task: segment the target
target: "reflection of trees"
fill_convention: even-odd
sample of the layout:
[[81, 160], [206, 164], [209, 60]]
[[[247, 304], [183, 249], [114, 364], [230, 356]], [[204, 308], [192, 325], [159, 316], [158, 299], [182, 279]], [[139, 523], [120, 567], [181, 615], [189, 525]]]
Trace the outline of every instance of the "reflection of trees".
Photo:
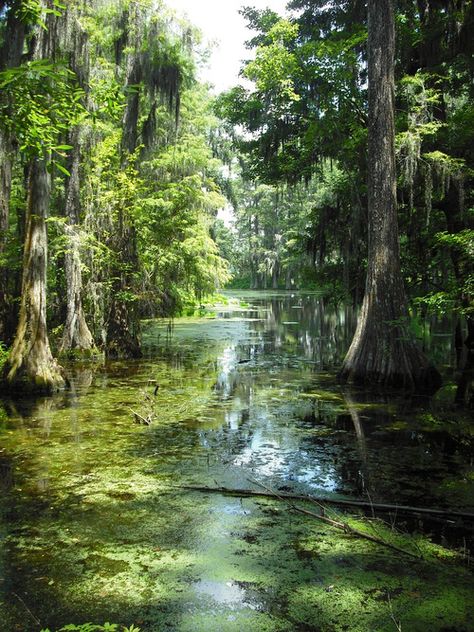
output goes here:
[[3, 456], [5, 467], [0, 466], [0, 477], [7, 482], [13, 479], [13, 472], [15, 468], [16, 454], [22, 454], [23, 445], [28, 446], [32, 435], [43, 442], [48, 442], [45, 446], [43, 451], [36, 451], [27, 459], [21, 459], [21, 468], [18, 474], [22, 479], [35, 481], [34, 489], [38, 492], [46, 492], [50, 485], [50, 470], [54, 462], [44, 458], [52, 437], [55, 414], [59, 411], [68, 409], [67, 417], [70, 421], [69, 429], [75, 443], [80, 442], [80, 426], [77, 415], [78, 395], [85, 394], [92, 382], [94, 371], [93, 367], [85, 367], [76, 366], [67, 373], [71, 384], [70, 390], [47, 397], [4, 400], [4, 417], [7, 423], [12, 425], [15, 429], [15, 433], [11, 437], [11, 443], [6, 446]]
[[353, 423], [360, 455], [362, 463], [366, 464], [367, 458], [367, 447], [363, 423], [355, 402], [351, 393], [346, 389], [344, 389], [343, 394], [345, 404], [350, 414]]
[[[337, 365], [351, 336], [354, 323], [347, 309], [325, 304], [321, 298], [286, 296], [262, 302], [262, 310], [256, 309], [251, 315], [264, 319], [249, 323], [249, 340], [239, 340], [230, 354], [230, 347], [220, 350], [218, 364], [225, 364], [225, 370], [219, 371], [214, 389], [220, 400], [234, 401], [235, 405], [225, 417], [225, 424], [218, 430], [207, 433], [202, 438], [207, 447], [212, 444], [219, 452], [225, 450], [229, 458], [248, 454], [250, 467], [264, 459], [262, 451], [268, 450], [267, 459], [275, 459], [278, 452], [291, 450], [298, 454], [298, 463], [290, 463], [285, 457], [279, 465], [282, 477], [291, 476], [297, 471], [315, 467], [311, 462], [311, 447], [291, 426], [285, 427], [279, 421], [280, 414], [277, 409], [272, 412], [265, 410], [266, 402], [261, 393], [269, 390], [269, 370], [278, 389], [278, 377], [283, 383], [289, 378], [307, 375], [309, 380], [315, 365], [322, 367]], [[344, 468], [344, 458], [342, 454], [328, 456], [323, 454], [328, 446], [327, 438], [319, 441], [318, 454], [323, 455], [318, 466], [318, 472], [326, 480], [331, 479], [333, 470], [333, 456]], [[362, 421], [355, 415], [351, 425], [357, 429], [359, 453], [363, 455], [365, 450]], [[240, 366], [238, 361], [243, 358], [251, 362]], [[266, 444], [271, 446], [275, 442], [275, 450], [261, 447]], [[297, 323], [288, 327], [284, 322]]]
[[0, 454], [0, 488], [3, 494], [9, 491], [14, 485], [15, 481], [14, 470], [12, 460], [10, 456], [5, 454]]
[[[271, 403], [273, 386], [311, 383], [320, 370], [337, 367], [351, 339], [356, 320], [356, 313], [351, 307], [338, 305], [313, 296], [288, 295], [252, 300], [256, 303], [248, 315], [262, 320], [247, 323], [236, 336], [225, 341], [205, 343], [208, 359], [218, 371], [213, 391], [216, 400], [226, 406], [224, 414], [212, 412], [223, 426], [203, 431], [201, 438], [207, 449], [210, 445], [219, 454], [237, 457], [249, 450], [254, 450], [254, 460], [249, 456], [249, 464], [263, 458], [261, 444], [275, 442], [275, 454], [286, 449], [288, 454], [294, 452], [297, 463], [290, 464], [291, 456], [281, 465], [281, 476], [291, 476], [298, 468], [313, 467], [316, 461], [322, 476], [335, 478], [339, 491], [364, 495], [368, 492], [373, 499], [409, 500], [420, 494], [433, 499], [437, 494], [437, 483], [449, 474], [451, 468], [453, 476], [462, 469], [462, 459], [450, 458], [453, 447], [453, 438], [443, 432], [429, 433], [387, 428], [397, 419], [388, 409], [389, 404], [410, 422], [418, 411], [426, 410], [426, 402], [404, 401], [393, 402], [388, 398], [349, 391], [344, 394], [346, 413], [341, 414], [339, 405], [314, 403], [314, 412], [296, 420], [299, 414], [289, 405]], [[182, 352], [190, 371], [203, 360], [202, 352], [183, 347]], [[301, 421], [308, 425], [334, 429], [332, 433], [298, 434]], [[223, 371], [222, 360], [230, 347], [232, 357]], [[286, 415], [288, 426], [281, 424]], [[240, 360], [250, 361], [239, 365]]]
[[88, 366], [74, 365], [70, 367], [67, 372], [67, 376], [70, 383], [71, 394], [75, 397], [86, 393], [91, 386], [94, 378], [95, 373], [99, 370], [100, 365], [98, 363], [94, 363]]
[[461, 370], [458, 378], [456, 394], [455, 395], [455, 403], [459, 405], [464, 405], [470, 408], [474, 408], [474, 350], [468, 350], [461, 362]]
[[350, 342], [356, 322], [356, 313], [350, 308], [326, 302], [322, 297], [295, 295], [288, 295], [263, 302], [264, 310], [260, 312], [260, 316], [264, 318], [264, 323], [252, 323], [252, 329], [264, 332], [267, 348], [281, 353], [290, 355], [294, 358], [302, 357], [320, 367], [326, 369], [338, 366]]
[[[425, 410], [424, 405], [415, 399], [396, 402], [381, 395], [376, 398], [373, 394], [344, 392], [345, 401], [349, 414], [339, 415], [335, 425], [342, 433], [336, 435], [335, 440], [344, 456], [337, 466], [343, 488], [363, 495], [367, 489], [373, 501], [384, 500], [408, 504], [414, 500], [421, 505], [435, 505], [445, 503], [438, 484], [447, 478], [460, 477], [467, 461], [466, 448], [461, 439], [444, 430], [426, 432], [416, 431], [409, 424]], [[389, 426], [398, 420], [402, 419], [407, 427], [394, 431]], [[389, 404], [396, 404], [397, 416], [386, 409]]]
[[[467, 458], [458, 438], [442, 432], [423, 433], [410, 428], [396, 431], [387, 427], [401, 415], [409, 419], [427, 407], [410, 400], [395, 401], [347, 389], [343, 403], [335, 397], [324, 400], [325, 387], [318, 380], [321, 367], [336, 367], [353, 330], [353, 312], [313, 298], [285, 297], [266, 302], [265, 298], [251, 315], [264, 319], [229, 327], [229, 335], [206, 337], [193, 333], [178, 339], [160, 340], [159, 360], [85, 368], [72, 374], [72, 392], [36, 402], [19, 402], [6, 413], [14, 420], [22, 470], [13, 467], [17, 447], [11, 443], [12, 461], [8, 448], [0, 460], [0, 482], [5, 488], [2, 504], [13, 517], [10, 523], [30, 526], [32, 540], [47, 532], [56, 518], [62, 529], [79, 538], [88, 533], [93, 547], [122, 548], [124, 538], [136, 539], [137, 546], [188, 550], [194, 542], [202, 543], [202, 523], [220, 526], [221, 502], [200, 499], [189, 509], [178, 494], [141, 496], [140, 489], [131, 489], [129, 502], [123, 489], [138, 472], [140, 485], [149, 472], [152, 486], [158, 480], [232, 484], [255, 467], [254, 475], [280, 485], [287, 484], [308, 492], [319, 486], [339, 492], [364, 496], [367, 489], [372, 499], [399, 502], [415, 500], [420, 504], [438, 504], [437, 483], [448, 475], [457, 476]], [[120, 412], [125, 391], [138, 393], [148, 377], [155, 377], [158, 365], [162, 374], [159, 400], [171, 421], [143, 430], [135, 428], [118, 430], [112, 458], [108, 433], [114, 429], [115, 408], [104, 413], [110, 425], [101, 429], [94, 421], [88, 426], [81, 414], [93, 415], [109, 398]], [[92, 562], [73, 563], [72, 548], [51, 548], [50, 558], [40, 558], [41, 575], [58, 576], [67, 558], [72, 581], [82, 582], [81, 572], [96, 573]], [[31, 558], [22, 557], [14, 549], [6, 576], [17, 591], [22, 586], [37, 598], [40, 586], [31, 573]], [[44, 584], [44, 599], [56, 598], [62, 613], [82, 612], [89, 604], [65, 604], [60, 581], [54, 587]], [[296, 394], [316, 384], [321, 389], [322, 399], [301, 399]], [[185, 400], [191, 413], [184, 419], [176, 417], [173, 407]], [[153, 570], [137, 565], [138, 573], [151, 584], [157, 580]], [[121, 603], [111, 595], [108, 616], [120, 612]], [[202, 395], [203, 418], [212, 418], [209, 425], [196, 418]], [[265, 559], [268, 569], [282, 560]], [[92, 503], [80, 504], [90, 491]], [[282, 321], [297, 321], [298, 325], [284, 326]], [[193, 514], [196, 505], [202, 504], [202, 513]], [[386, 409], [391, 402], [398, 413]], [[123, 478], [113, 487], [117, 473]], [[21, 496], [15, 490], [14, 485], [23, 488]], [[83, 475], [93, 473], [96, 482]], [[76, 443], [88, 448], [79, 452]], [[88, 429], [81, 437], [81, 424]], [[244, 565], [252, 556], [241, 557]]]

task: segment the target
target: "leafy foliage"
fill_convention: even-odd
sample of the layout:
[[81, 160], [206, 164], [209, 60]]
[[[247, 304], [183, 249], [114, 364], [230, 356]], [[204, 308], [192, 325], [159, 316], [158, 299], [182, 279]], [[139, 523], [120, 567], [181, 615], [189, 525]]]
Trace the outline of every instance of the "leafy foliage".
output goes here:
[[[249, 204], [243, 196], [236, 225], [240, 252], [247, 252], [247, 266], [237, 273], [252, 284], [269, 283], [269, 273], [278, 259], [280, 269], [278, 284], [283, 285], [290, 268], [298, 269], [297, 283], [341, 283], [357, 302], [362, 298], [366, 243], [366, 154], [367, 110], [366, 41], [367, 33], [365, 4], [354, 0], [338, 3], [293, 0], [288, 7], [295, 12], [284, 20], [273, 12], [247, 9], [243, 13], [257, 34], [248, 44], [255, 49], [255, 59], [243, 66], [242, 73], [254, 82], [251, 88], [239, 86], [220, 96], [215, 107], [231, 126], [240, 125], [245, 134], [230, 133], [237, 151], [244, 155], [242, 177], [274, 185], [280, 208], [289, 203], [292, 211], [275, 213], [269, 223], [280, 240], [269, 245], [265, 203], [255, 200]], [[445, 10], [430, 2], [423, 13], [418, 2], [400, 2], [397, 9], [397, 152], [399, 216], [403, 270], [413, 296], [426, 296], [424, 307], [454, 310], [468, 317], [471, 311], [473, 262], [469, 255], [472, 243], [472, 184], [474, 160], [472, 137], [473, 112], [469, 57], [472, 52], [466, 38], [473, 19], [469, 7], [448, 2]], [[284, 189], [288, 182], [297, 192], [300, 180], [307, 184], [303, 204]], [[267, 279], [258, 281], [253, 277], [260, 273]]]
[[[106, 622], [102, 625], [90, 623], [81, 624], [81, 625], [70, 624], [61, 628], [56, 632], [140, 632], [140, 628], [133, 625], [127, 627], [119, 626], [119, 625]], [[44, 629], [40, 632], [52, 632], [48, 629]]]
[[69, 175], [59, 160], [72, 146], [61, 143], [61, 137], [70, 127], [78, 124], [85, 119], [87, 113], [82, 103], [84, 92], [76, 83], [74, 73], [64, 65], [42, 59], [27, 62], [21, 66], [5, 70], [0, 73], [0, 87], [3, 97], [0, 103], [0, 125], [7, 129], [18, 141], [20, 150], [25, 157], [48, 157], [53, 156], [52, 161], [64, 174]]

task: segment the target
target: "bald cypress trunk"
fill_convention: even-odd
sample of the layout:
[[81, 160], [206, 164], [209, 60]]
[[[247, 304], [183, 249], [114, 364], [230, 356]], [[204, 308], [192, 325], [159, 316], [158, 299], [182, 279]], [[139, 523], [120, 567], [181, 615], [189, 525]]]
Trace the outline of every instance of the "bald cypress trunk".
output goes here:
[[[0, 261], [5, 255], [9, 225], [9, 216], [13, 159], [15, 151], [13, 142], [9, 133], [6, 129], [0, 129]], [[14, 67], [20, 64], [26, 32], [26, 27], [20, 20], [18, 12], [20, 1], [11, 3], [5, 27], [4, 43], [0, 51], [0, 70]], [[0, 341], [9, 342], [14, 332], [16, 311], [13, 304], [9, 282], [8, 266], [1, 260], [0, 265]]]
[[408, 328], [408, 306], [400, 268], [398, 222], [397, 216], [394, 135], [394, 69], [395, 37], [393, 0], [368, 0], [369, 131], [368, 136], [368, 265], [364, 300], [353, 340], [343, 364], [340, 376], [343, 380], [393, 387], [420, 389], [438, 387], [441, 378], [419, 349]]
[[[65, 386], [65, 380], [62, 369], [53, 357], [48, 339], [46, 302], [47, 292], [47, 269], [48, 249], [46, 221], [51, 201], [51, 178], [48, 168], [47, 155], [30, 158], [28, 169], [27, 204], [25, 223], [24, 249], [19, 320], [13, 344], [3, 370], [2, 388], [12, 392], [49, 393]], [[54, 31], [55, 17], [51, 13], [48, 17], [48, 29], [35, 27], [35, 36], [29, 39], [31, 59], [38, 60], [54, 57], [55, 35]]]
[[138, 260], [135, 228], [127, 213], [121, 210], [118, 225], [115, 229], [117, 232], [113, 239], [116, 261], [111, 272], [112, 276], [112, 286], [111, 299], [107, 323], [107, 332], [105, 352], [107, 358], [111, 359], [126, 358], [137, 358], [142, 356], [139, 340], [139, 329], [140, 325], [139, 316], [136, 305], [136, 301], [130, 299], [134, 292], [134, 273], [138, 265]]
[[33, 159], [30, 164], [28, 184], [28, 196], [21, 301], [19, 323], [11, 351], [4, 369], [4, 388], [11, 391], [32, 392], [51, 392], [64, 386], [65, 382], [61, 368], [52, 356], [47, 333], [46, 309], [47, 261], [47, 238], [46, 219], [50, 202], [50, 178], [45, 159]]
[[[82, 149], [84, 138], [87, 134], [83, 126], [77, 125], [69, 131], [67, 141], [72, 147], [67, 166], [70, 174], [66, 183], [66, 190], [64, 214], [67, 219], [65, 234], [67, 241], [67, 249], [64, 256], [64, 268], [66, 287], [66, 315], [63, 335], [58, 352], [65, 354], [75, 351], [86, 354], [94, 349], [94, 340], [86, 321], [83, 306], [83, 288], [80, 237], [81, 205]], [[91, 0], [83, 0], [79, 3], [68, 3], [62, 17], [57, 21], [61, 49], [68, 52], [69, 64], [85, 93], [82, 104], [87, 107], [87, 95], [89, 90], [90, 68], [90, 48], [89, 35], [83, 26], [82, 19], [92, 7]]]
[[68, 242], [68, 248], [65, 254], [64, 261], [66, 284], [66, 319], [59, 353], [67, 353], [75, 350], [81, 352], [90, 352], [94, 347], [93, 338], [85, 318], [82, 301], [82, 274], [80, 252], [80, 234], [78, 228], [80, 217], [80, 162], [81, 154], [79, 132], [76, 128], [71, 135], [71, 143], [73, 147], [70, 168], [70, 175], [67, 187], [65, 214], [68, 220], [65, 231]]

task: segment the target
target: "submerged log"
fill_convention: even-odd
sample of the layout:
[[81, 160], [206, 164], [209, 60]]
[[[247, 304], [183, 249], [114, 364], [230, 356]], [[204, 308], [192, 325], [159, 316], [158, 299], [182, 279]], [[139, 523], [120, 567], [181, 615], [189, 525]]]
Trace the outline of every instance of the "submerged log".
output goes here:
[[[458, 518], [474, 520], [474, 513], [446, 510], [431, 508], [400, 505], [384, 503], [376, 503], [360, 500], [353, 500], [320, 498], [308, 495], [302, 495], [278, 491], [277, 494], [282, 500], [297, 500], [315, 503], [318, 505], [325, 504], [344, 507], [354, 507], [385, 512], [394, 512], [408, 514], [415, 514], [448, 518]], [[245, 489], [238, 489], [222, 487], [211, 487], [203, 486], [185, 485], [178, 488], [207, 493], [214, 493], [244, 497], [254, 497], [275, 498], [275, 493]]]
[[[268, 487], [257, 481], [250, 481], [265, 489], [266, 493], [247, 490], [238, 490], [245, 493], [239, 495], [256, 496], [263, 496], [269, 498], [276, 499], [285, 502], [290, 510], [313, 518], [340, 530], [346, 534], [367, 540], [408, 556], [417, 559], [421, 559], [421, 555], [407, 550], [397, 546], [374, 535], [369, 534], [359, 530], [344, 522], [330, 518], [324, 514], [324, 505], [309, 497], [300, 497], [304, 500], [309, 500], [319, 505], [321, 512], [317, 513], [296, 505], [292, 502], [294, 495], [285, 494], [284, 496]], [[229, 493], [229, 491], [235, 495], [237, 490], [228, 490], [225, 488], [210, 488], [194, 486], [178, 486], [182, 489], [189, 489], [197, 491], [224, 493]]]

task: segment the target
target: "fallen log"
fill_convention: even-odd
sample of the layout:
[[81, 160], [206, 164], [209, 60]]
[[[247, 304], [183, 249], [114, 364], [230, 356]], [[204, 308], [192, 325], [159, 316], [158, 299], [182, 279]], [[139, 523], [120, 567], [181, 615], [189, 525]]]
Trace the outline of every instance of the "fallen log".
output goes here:
[[[309, 495], [302, 495], [279, 491], [278, 496], [285, 500], [296, 500], [310, 502], [320, 505], [323, 504], [339, 506], [356, 507], [372, 510], [372, 509], [384, 512], [391, 512], [415, 514], [431, 516], [461, 518], [469, 520], [474, 520], [474, 513], [419, 507], [381, 503], [373, 503], [369, 501], [326, 498], [320, 498]], [[274, 498], [275, 494], [268, 492], [246, 489], [219, 487], [213, 487], [189, 485], [182, 485], [178, 488], [208, 493], [217, 493], [242, 497], [261, 497]]]
[[321, 510], [320, 514], [307, 510], [294, 504], [290, 500], [286, 499], [270, 488], [258, 481], [250, 481], [266, 490], [269, 495], [280, 500], [287, 503], [290, 509], [298, 513], [309, 516], [323, 522], [340, 530], [349, 535], [364, 539], [416, 559], [423, 559], [421, 555], [412, 552], [397, 546], [392, 543], [375, 536], [359, 530], [342, 521], [332, 519], [324, 515], [324, 506], [320, 505]]

